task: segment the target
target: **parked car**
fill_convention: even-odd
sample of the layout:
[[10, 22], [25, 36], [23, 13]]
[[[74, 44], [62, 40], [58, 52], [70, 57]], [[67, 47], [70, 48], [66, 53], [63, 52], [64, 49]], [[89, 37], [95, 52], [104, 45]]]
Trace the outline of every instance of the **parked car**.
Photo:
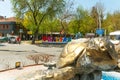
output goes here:
[[8, 41], [8, 37], [0, 37], [0, 42], [7, 42]]
[[110, 40], [111, 42], [116, 45], [120, 44], [120, 31], [115, 31], [110, 33], [109, 32]]
[[17, 36], [10, 36], [12, 37], [8, 37], [8, 43], [17, 43]]

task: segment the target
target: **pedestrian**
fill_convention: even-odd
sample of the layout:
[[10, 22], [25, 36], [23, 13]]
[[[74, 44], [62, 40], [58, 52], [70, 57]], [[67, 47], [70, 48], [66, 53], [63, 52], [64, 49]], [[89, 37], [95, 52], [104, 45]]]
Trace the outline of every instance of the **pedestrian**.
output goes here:
[[21, 39], [19, 35], [17, 38], [17, 42], [20, 44], [21, 43]]

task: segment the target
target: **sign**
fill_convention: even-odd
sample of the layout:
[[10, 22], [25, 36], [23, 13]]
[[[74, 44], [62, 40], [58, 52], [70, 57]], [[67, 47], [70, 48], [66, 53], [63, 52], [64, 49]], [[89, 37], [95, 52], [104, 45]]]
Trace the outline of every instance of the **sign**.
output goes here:
[[27, 31], [27, 34], [32, 34], [32, 31]]
[[104, 33], [104, 29], [96, 29], [96, 34], [101, 35], [105, 34]]
[[19, 32], [22, 33], [23, 33], [23, 29], [19, 29]]

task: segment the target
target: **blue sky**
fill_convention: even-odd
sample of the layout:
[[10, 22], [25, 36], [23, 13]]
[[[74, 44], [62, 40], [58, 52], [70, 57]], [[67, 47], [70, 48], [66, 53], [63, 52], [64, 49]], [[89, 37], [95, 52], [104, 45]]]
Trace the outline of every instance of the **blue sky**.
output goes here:
[[[76, 6], [81, 6], [85, 9], [91, 9], [91, 7], [95, 5], [97, 2], [101, 2], [104, 6], [105, 10], [105, 13], [109, 12], [112, 13], [117, 10], [120, 10], [120, 0], [74, 0], [75, 7]], [[0, 0], [0, 15], [8, 17], [13, 17], [14, 15], [14, 13], [12, 11], [12, 6], [10, 2], [10, 0], [4, 0], [4, 2], [3, 2]]]
[[83, 8], [87, 9], [91, 9], [92, 6], [97, 5], [95, 4], [99, 2], [102, 3], [102, 5], [103, 5], [105, 9], [105, 13], [109, 12], [112, 13], [117, 10], [120, 10], [120, 0], [75, 0], [75, 2], [77, 6], [81, 5]]
[[13, 17], [14, 15], [13, 11], [12, 10], [12, 6], [10, 2], [10, 0], [4, 0], [4, 2], [0, 0], [0, 16]]

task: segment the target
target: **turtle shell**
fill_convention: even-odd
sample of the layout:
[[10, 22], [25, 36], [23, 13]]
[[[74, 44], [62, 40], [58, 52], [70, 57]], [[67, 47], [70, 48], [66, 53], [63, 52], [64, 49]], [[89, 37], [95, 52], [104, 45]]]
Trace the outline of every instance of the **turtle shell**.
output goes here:
[[57, 63], [57, 67], [60, 68], [67, 66], [73, 63], [74, 63], [75, 59], [77, 59], [80, 55], [81, 57], [83, 50], [84, 52], [85, 47], [87, 47], [87, 43], [83, 42], [70, 42], [67, 44], [66, 45], [63, 49], [62, 53], [60, 55], [59, 59]]

